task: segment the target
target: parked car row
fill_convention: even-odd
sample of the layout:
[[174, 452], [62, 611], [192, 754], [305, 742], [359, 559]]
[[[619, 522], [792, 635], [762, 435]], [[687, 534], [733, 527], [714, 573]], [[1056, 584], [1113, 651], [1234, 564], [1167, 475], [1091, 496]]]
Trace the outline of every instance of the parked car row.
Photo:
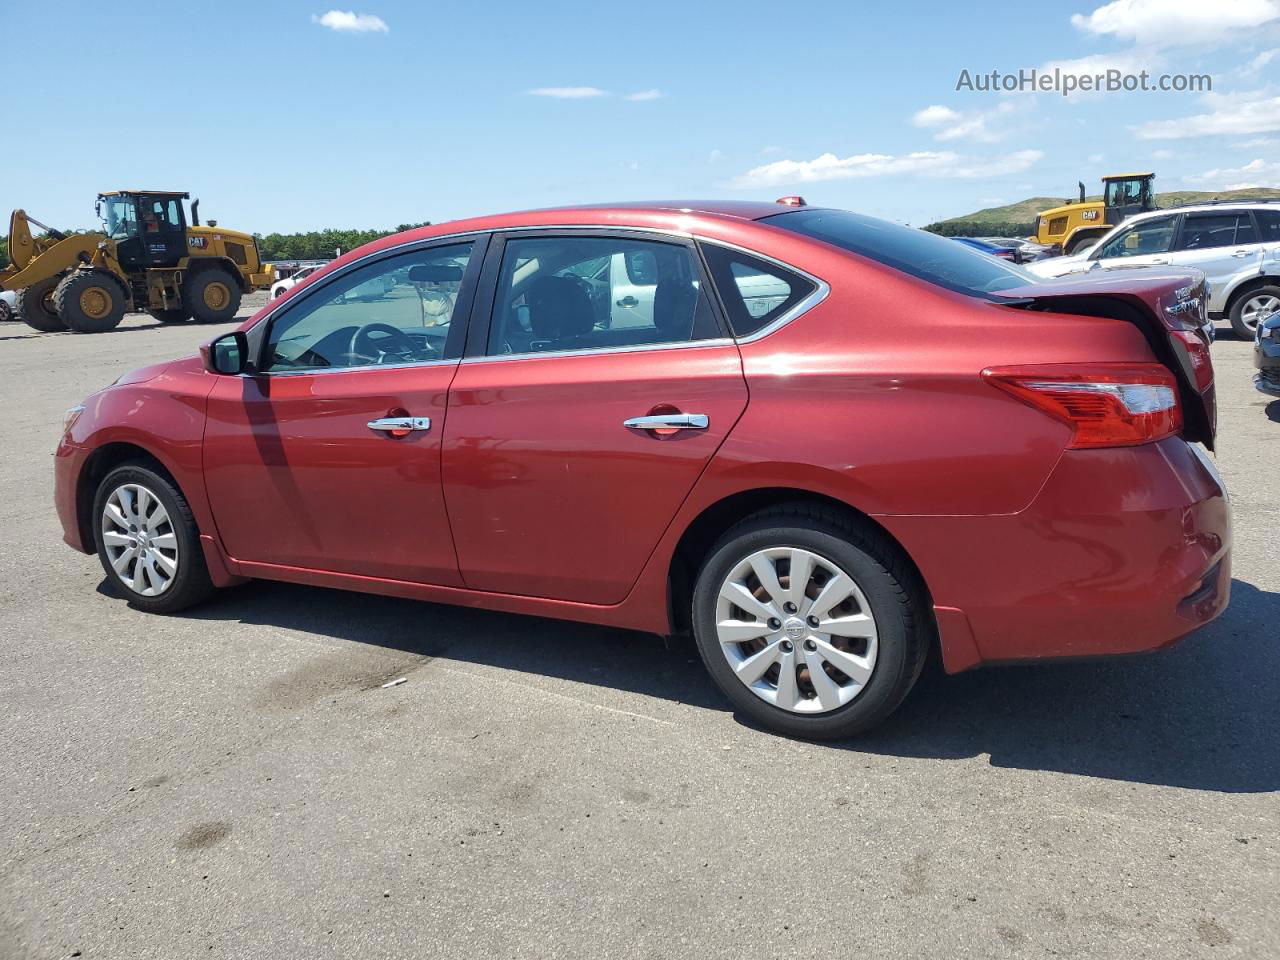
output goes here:
[[995, 257], [1019, 264], [1033, 262], [1053, 256], [1054, 248], [1026, 240], [997, 237], [953, 237], [958, 241]]
[[1217, 423], [1202, 277], [1193, 271], [1122, 271], [1049, 279], [933, 234], [842, 211], [789, 203], [630, 204], [540, 211], [434, 225], [378, 240], [310, 275], [197, 356], [133, 371], [69, 411], [55, 461], [55, 502], [67, 544], [98, 556], [112, 589], [144, 612], [175, 613], [246, 577], [283, 580], [692, 636], [715, 683], [743, 714], [787, 735], [844, 737], [879, 724], [910, 692], [931, 649], [953, 673], [989, 662], [1125, 653], [1159, 647], [1216, 617], [1227, 605], [1232, 528], [1225, 492], [1208, 456]]
[[1208, 281], [1210, 318], [1227, 318], [1238, 337], [1252, 340], [1259, 323], [1280, 306], [1280, 204], [1239, 202], [1196, 205], [1135, 215], [1110, 231], [1089, 251], [1034, 263], [1028, 269], [1041, 276], [1052, 277], [1095, 271], [1152, 267], [1192, 268], [1203, 271]]

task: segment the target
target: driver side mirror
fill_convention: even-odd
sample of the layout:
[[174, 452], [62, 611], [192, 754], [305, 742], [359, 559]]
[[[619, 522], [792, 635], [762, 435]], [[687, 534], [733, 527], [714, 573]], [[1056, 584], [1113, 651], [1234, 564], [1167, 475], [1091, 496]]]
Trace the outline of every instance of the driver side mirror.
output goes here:
[[205, 369], [210, 373], [232, 376], [244, 373], [248, 366], [248, 358], [249, 352], [247, 338], [244, 332], [237, 330], [218, 337], [208, 343], [201, 346], [200, 351]]

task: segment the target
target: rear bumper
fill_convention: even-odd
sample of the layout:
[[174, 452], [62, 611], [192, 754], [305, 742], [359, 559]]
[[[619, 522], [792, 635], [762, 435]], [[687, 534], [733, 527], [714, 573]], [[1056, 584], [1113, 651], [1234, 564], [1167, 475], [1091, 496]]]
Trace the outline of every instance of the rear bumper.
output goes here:
[[1271, 396], [1280, 396], [1280, 343], [1271, 336], [1258, 338], [1254, 350], [1254, 365], [1258, 371], [1253, 380], [1256, 389]]
[[953, 671], [988, 662], [1133, 653], [1160, 648], [1213, 619], [1226, 607], [1230, 594], [1231, 509], [1213, 466], [1179, 438], [1133, 448], [1067, 451], [1033, 503], [1019, 514], [991, 517], [880, 518], [917, 561], [935, 599], [947, 668]]

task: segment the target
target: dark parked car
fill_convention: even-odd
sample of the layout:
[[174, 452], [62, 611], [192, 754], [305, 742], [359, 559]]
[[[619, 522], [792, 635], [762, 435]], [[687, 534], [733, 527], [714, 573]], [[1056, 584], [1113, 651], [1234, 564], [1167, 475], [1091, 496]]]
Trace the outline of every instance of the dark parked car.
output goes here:
[[1254, 379], [1254, 385], [1260, 391], [1271, 396], [1280, 397], [1280, 313], [1276, 313], [1258, 321], [1255, 330], [1254, 364], [1258, 371]]
[[434, 225], [374, 241], [316, 272], [196, 356], [133, 371], [69, 411], [55, 460], [55, 501], [66, 543], [99, 557], [110, 587], [140, 610], [172, 614], [246, 578], [266, 578], [668, 633], [691, 631], [712, 678], [738, 710], [791, 735], [834, 738], [867, 729], [891, 713], [912, 688], [931, 648], [952, 673], [992, 662], [1135, 652], [1160, 647], [1216, 617], [1229, 601], [1231, 531], [1228, 501], [1209, 457], [1217, 419], [1201, 278], [1179, 274], [1046, 281], [949, 239], [848, 212], [761, 203], [655, 203], [543, 210]]

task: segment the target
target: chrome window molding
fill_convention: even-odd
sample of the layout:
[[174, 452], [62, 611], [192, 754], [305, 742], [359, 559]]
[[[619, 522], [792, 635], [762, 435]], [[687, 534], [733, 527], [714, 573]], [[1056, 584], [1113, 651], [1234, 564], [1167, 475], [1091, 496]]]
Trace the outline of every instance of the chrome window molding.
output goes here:
[[252, 377], [258, 376], [281, 377], [312, 375], [361, 371], [394, 370], [433, 366], [455, 365], [459, 363], [459, 358], [404, 362], [391, 364], [381, 364], [375, 363], [354, 365], [339, 367], [325, 367], [264, 371], [260, 373], [242, 373], [238, 375]]
[[770, 335], [788, 324], [826, 299], [830, 292], [830, 285], [820, 278], [787, 262], [752, 249], [717, 239], [697, 237], [698, 242], [740, 252], [755, 259], [770, 263], [799, 276], [814, 284], [814, 289], [804, 298], [765, 326], [744, 337], [735, 337], [735, 341], [740, 345], [753, 343]]
[[[345, 265], [340, 272], [317, 287], [317, 292], [334, 279], [374, 259], [448, 241], [458, 241], [486, 234], [573, 231], [620, 231], [646, 233], [709, 244], [736, 251], [774, 265], [805, 278], [814, 284], [814, 291], [764, 327], [745, 337], [725, 337], [695, 341], [633, 345], [585, 350], [568, 350], [482, 356], [395, 364], [371, 364], [298, 370], [261, 371], [240, 376], [292, 376], [393, 369], [464, 363], [480, 363], [580, 356], [593, 356], [661, 350], [718, 347], [734, 344], [750, 344], [769, 336], [825, 300], [831, 287], [822, 279], [791, 264], [753, 249], [719, 239], [674, 229], [616, 224], [558, 224], [481, 228], [408, 241], [375, 251]], [[271, 320], [278, 307], [270, 308], [247, 329], [252, 329]]]
[[461, 363], [482, 363], [551, 358], [588, 357], [624, 353], [649, 352], [660, 350], [705, 348], [729, 346], [736, 342], [731, 338], [720, 337], [711, 339], [644, 344], [586, 349], [531, 352], [466, 357], [462, 359]]

